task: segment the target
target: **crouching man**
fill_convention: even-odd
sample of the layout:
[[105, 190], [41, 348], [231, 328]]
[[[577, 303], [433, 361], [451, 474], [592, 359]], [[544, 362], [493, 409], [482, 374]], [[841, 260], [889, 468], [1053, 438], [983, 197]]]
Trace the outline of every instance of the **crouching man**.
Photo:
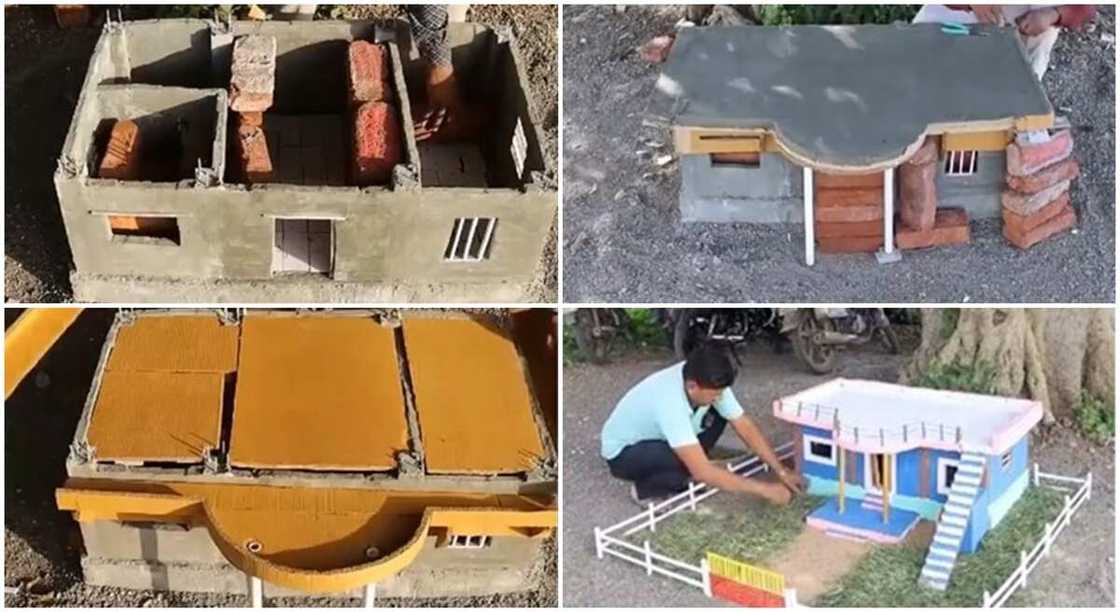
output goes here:
[[[702, 346], [691, 352], [686, 361], [651, 374], [624, 395], [603, 426], [601, 437], [601, 455], [607, 462], [613, 476], [632, 482], [631, 495], [636, 502], [645, 504], [686, 490], [690, 479], [724, 490], [757, 496], [779, 505], [788, 503], [792, 494], [803, 490], [803, 480], [781, 464], [772, 447], [752, 420], [746, 415], [730, 389], [737, 375], [736, 365], [725, 350], [712, 346]], [[710, 462], [708, 456], [729, 422], [746, 447], [754, 451], [777, 475], [779, 482], [770, 482], [742, 477]]]

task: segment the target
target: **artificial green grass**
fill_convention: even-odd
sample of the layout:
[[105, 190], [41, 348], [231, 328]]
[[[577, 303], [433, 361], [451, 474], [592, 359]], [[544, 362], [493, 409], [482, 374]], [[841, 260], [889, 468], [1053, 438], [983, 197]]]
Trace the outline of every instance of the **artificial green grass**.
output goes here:
[[801, 495], [796, 497], [786, 506], [778, 507], [767, 503], [744, 499], [743, 511], [730, 514], [704, 514], [682, 511], [658, 523], [654, 532], [644, 530], [629, 536], [630, 541], [639, 545], [647, 538], [656, 552], [690, 563], [697, 563], [709, 551], [748, 563], [761, 562], [790, 544], [804, 528], [804, 517], [823, 503], [824, 498]]
[[878, 546], [843, 578], [838, 588], [821, 596], [813, 605], [825, 607], [977, 607], [981, 605], [984, 590], [992, 593], [1014, 572], [1020, 562], [1020, 551], [1030, 551], [1043, 535], [1046, 523], [1054, 519], [1060, 511], [1063, 503], [1062, 493], [1050, 489], [1031, 487], [1022, 497], [998, 526], [986, 534], [978, 551], [971, 555], [962, 555], [955, 566], [947, 591], [941, 592], [921, 586], [918, 581], [927, 550], [903, 546]]

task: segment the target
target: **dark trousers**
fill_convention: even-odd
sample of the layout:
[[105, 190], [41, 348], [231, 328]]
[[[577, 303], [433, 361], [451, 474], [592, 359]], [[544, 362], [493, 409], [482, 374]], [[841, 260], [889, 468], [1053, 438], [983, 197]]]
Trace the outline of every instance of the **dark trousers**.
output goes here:
[[[687, 469], [667, 442], [660, 440], [646, 440], [627, 446], [615, 457], [608, 461], [610, 472], [615, 477], [634, 482], [639, 499], [663, 497], [675, 494], [687, 489], [690, 475]], [[706, 455], [713, 448], [727, 425], [727, 420], [710, 408], [704, 419], [711, 422], [697, 437]]]

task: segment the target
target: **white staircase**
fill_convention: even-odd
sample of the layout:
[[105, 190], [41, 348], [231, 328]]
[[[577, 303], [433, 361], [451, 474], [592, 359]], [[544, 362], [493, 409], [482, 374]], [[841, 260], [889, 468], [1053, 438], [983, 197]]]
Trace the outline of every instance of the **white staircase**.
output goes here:
[[883, 509], [883, 497], [881, 491], [867, 491], [861, 502], [861, 507], [869, 511], [881, 513]]
[[943, 508], [919, 581], [923, 585], [939, 590], [946, 589], [960, 550], [962, 539], [972, 511], [973, 504], [978, 494], [983, 473], [987, 460], [985, 455], [965, 450], [961, 456], [948, 498]]

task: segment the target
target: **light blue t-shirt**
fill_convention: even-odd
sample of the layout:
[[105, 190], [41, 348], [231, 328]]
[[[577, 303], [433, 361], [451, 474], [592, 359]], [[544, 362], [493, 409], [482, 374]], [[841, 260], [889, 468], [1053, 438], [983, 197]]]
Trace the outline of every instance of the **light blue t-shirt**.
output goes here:
[[[701, 407], [693, 411], [684, 388], [683, 368], [684, 361], [649, 375], [629, 390], [618, 403], [604, 425], [601, 434], [601, 454], [604, 459], [613, 459], [628, 445], [647, 440], [664, 440], [673, 448], [699, 443], [697, 435], [702, 431], [701, 425], [709, 407]], [[742, 416], [744, 411], [728, 387], [712, 406], [725, 419], [732, 420]]]

